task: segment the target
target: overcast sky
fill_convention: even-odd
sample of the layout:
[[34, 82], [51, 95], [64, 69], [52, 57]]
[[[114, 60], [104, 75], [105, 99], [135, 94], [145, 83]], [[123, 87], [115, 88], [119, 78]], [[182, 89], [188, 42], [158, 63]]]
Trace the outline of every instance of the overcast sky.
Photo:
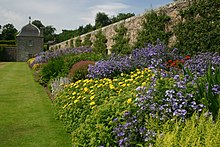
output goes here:
[[57, 29], [56, 33], [60, 33], [64, 29], [70, 30], [76, 29], [81, 25], [85, 26], [90, 23], [94, 25], [95, 16], [99, 12], [105, 12], [110, 17], [119, 13], [135, 13], [135, 15], [141, 14], [147, 10], [161, 6], [165, 5], [172, 2], [174, 0], [0, 0], [0, 25], [4, 25], [8, 23], [13, 24], [18, 31], [25, 25], [29, 22], [29, 16], [31, 16], [32, 20], [39, 20], [46, 26], [51, 25]]

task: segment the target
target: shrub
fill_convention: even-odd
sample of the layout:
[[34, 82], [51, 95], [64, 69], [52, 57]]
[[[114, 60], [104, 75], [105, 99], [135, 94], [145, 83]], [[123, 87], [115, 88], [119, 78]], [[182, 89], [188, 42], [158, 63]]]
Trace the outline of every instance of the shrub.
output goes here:
[[155, 145], [157, 147], [165, 146], [168, 147], [178, 146], [185, 147], [193, 146], [194, 147], [199, 147], [203, 146], [210, 147], [218, 147], [220, 144], [220, 139], [219, 141], [220, 135], [220, 131], [219, 133], [220, 125], [219, 115], [215, 123], [212, 119], [211, 117], [207, 117], [207, 114], [201, 115], [199, 118], [197, 114], [196, 114], [188, 120], [184, 122], [179, 121], [175, 122], [173, 122], [170, 120], [164, 124], [161, 128], [162, 132], [157, 134]]
[[68, 77], [73, 81], [76, 81], [81, 79], [85, 79], [87, 74], [88, 74], [88, 69], [89, 65], [94, 65], [95, 63], [95, 61], [80, 61], [76, 63], [71, 67]]
[[31, 68], [32, 66], [33, 68], [34, 64], [41, 63], [47, 63], [49, 60], [58, 58], [64, 55], [72, 55], [84, 53], [88, 52], [92, 52], [92, 49], [87, 47], [80, 47], [76, 48], [62, 49], [51, 51], [42, 52], [37, 55], [36, 55], [35, 59], [30, 65]]
[[87, 60], [91, 60], [96, 61], [101, 59], [103, 57], [99, 54], [91, 53], [84, 53], [82, 54], [77, 54], [75, 55], [69, 54], [58, 57], [59, 58], [50, 59], [47, 64], [42, 65], [42, 67], [39, 73], [39, 81], [42, 85], [46, 86], [49, 81], [57, 77], [64, 77], [68, 76], [70, 70], [73, 64], [74, 64], [80, 61]]

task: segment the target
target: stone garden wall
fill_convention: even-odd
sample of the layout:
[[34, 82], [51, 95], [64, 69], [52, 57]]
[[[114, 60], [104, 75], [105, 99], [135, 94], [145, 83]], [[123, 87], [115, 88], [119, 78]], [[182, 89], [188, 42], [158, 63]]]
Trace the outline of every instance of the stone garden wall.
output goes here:
[[[114, 30], [115, 30], [115, 27], [120, 26], [118, 25], [123, 24], [128, 30], [127, 36], [128, 36], [130, 40], [130, 44], [133, 44], [136, 40], [138, 33], [139, 29], [140, 31], [142, 27], [142, 23], [144, 19], [144, 14], [148, 13], [149, 12], [145, 12], [145, 13], [135, 16], [132, 17], [113, 24], [109, 25], [105, 27], [101, 28], [104, 35], [106, 36], [107, 40], [107, 49], [109, 50], [109, 54], [110, 52], [111, 47], [114, 43], [114, 42], [112, 38], [116, 33]], [[171, 21], [169, 23], [166, 28], [166, 31], [171, 31], [173, 30], [173, 26], [179, 22], [182, 21], [180, 14], [180, 10], [184, 10], [188, 6], [188, 2], [185, 0], [181, 0], [183, 1], [180, 1], [168, 4], [157, 9], [154, 9], [154, 11], [158, 12], [162, 12], [166, 14], [171, 17]], [[79, 37], [75, 37], [60, 43], [50, 46], [49, 49], [57, 49], [70, 48], [72, 44], [73, 46], [75, 42], [75, 40]], [[90, 34], [91, 36], [90, 40], [93, 42], [94, 42], [95, 38], [95, 34], [100, 30], [96, 30], [80, 36], [79, 36], [82, 41], [83, 42], [86, 35]], [[175, 35], [170, 38], [169, 45], [172, 45], [175, 41], [176, 40]]]

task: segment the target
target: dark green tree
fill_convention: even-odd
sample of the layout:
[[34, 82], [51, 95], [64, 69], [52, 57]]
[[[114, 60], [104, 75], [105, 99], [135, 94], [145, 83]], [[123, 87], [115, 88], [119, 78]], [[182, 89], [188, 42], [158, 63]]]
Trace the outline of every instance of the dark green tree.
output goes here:
[[32, 23], [33, 24], [39, 28], [40, 29], [45, 27], [40, 20], [36, 20], [32, 21]]
[[15, 37], [17, 33], [17, 29], [15, 28], [13, 24], [7, 24], [3, 26], [2, 31], [2, 40], [15, 40]]
[[166, 44], [168, 43], [169, 38], [171, 35], [171, 33], [169, 32], [165, 32], [165, 27], [168, 22], [169, 22], [170, 18], [170, 17], [165, 14], [159, 14], [153, 11], [152, 11], [149, 13], [145, 14], [145, 18], [142, 25], [143, 28], [140, 31], [137, 38], [137, 42], [135, 44], [135, 48], [145, 47], [148, 43], [155, 44], [156, 44], [158, 39]]
[[105, 26], [109, 25], [111, 22], [108, 16], [108, 15], [103, 12], [98, 12], [96, 15], [95, 22], [95, 26], [97, 29]]
[[55, 34], [56, 28], [55, 28], [51, 25], [46, 26], [42, 24], [43, 23], [39, 20], [36, 20], [32, 21], [32, 23], [33, 24], [39, 28], [37, 29], [41, 29], [39, 30], [43, 31], [44, 38], [44, 42], [47, 43], [49, 42], [47, 41], [54, 41], [55, 39]]
[[101, 29], [100, 29], [95, 36], [96, 38], [93, 44], [93, 51], [96, 53], [101, 53], [102, 55], [106, 55], [107, 53], [107, 44], [106, 46], [107, 41], [106, 36], [102, 33]]
[[87, 24], [84, 28], [84, 32], [86, 33], [90, 32], [94, 30], [94, 28], [91, 24]]
[[134, 13], [120, 13], [116, 16], [113, 16], [111, 19], [111, 23], [113, 23], [126, 19], [131, 17], [135, 15]]
[[127, 29], [124, 25], [120, 25], [120, 26], [115, 28], [116, 33], [117, 33], [113, 38], [113, 39], [115, 43], [112, 47], [111, 51], [113, 52], [111, 53], [120, 54], [127, 54], [131, 53], [131, 49], [129, 45], [129, 39], [126, 35], [127, 33]]
[[50, 26], [46, 26], [44, 29], [44, 42], [48, 43], [46, 42], [50, 41], [53, 41], [55, 38], [55, 32], [56, 30], [53, 26], [49, 25]]

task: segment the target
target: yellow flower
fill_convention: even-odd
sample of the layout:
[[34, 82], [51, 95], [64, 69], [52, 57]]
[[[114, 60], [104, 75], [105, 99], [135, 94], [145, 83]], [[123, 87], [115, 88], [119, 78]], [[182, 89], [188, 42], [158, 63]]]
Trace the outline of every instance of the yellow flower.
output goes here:
[[96, 104], [95, 103], [93, 100], [90, 104], [91, 106]]
[[126, 84], [123, 84], [122, 87], [126, 87]]
[[85, 92], [89, 91], [89, 90], [86, 86], [84, 89]]
[[115, 88], [114, 85], [111, 84], [109, 85], [110, 89], [114, 89]]
[[74, 96], [76, 93], [77, 92], [73, 92], [72, 95]]
[[129, 98], [127, 101], [128, 105], [129, 104], [132, 102], [132, 98]]
[[90, 97], [90, 100], [93, 100], [95, 97], [95, 95], [94, 95]]
[[144, 82], [143, 81], [142, 86], [146, 86], [147, 84], [148, 83]]
[[117, 83], [120, 85], [121, 85], [124, 83], [122, 82]]
[[76, 103], [79, 101], [79, 100], [78, 99], [73, 102]]
[[132, 75], [135, 77], [138, 75], [136, 74]]

